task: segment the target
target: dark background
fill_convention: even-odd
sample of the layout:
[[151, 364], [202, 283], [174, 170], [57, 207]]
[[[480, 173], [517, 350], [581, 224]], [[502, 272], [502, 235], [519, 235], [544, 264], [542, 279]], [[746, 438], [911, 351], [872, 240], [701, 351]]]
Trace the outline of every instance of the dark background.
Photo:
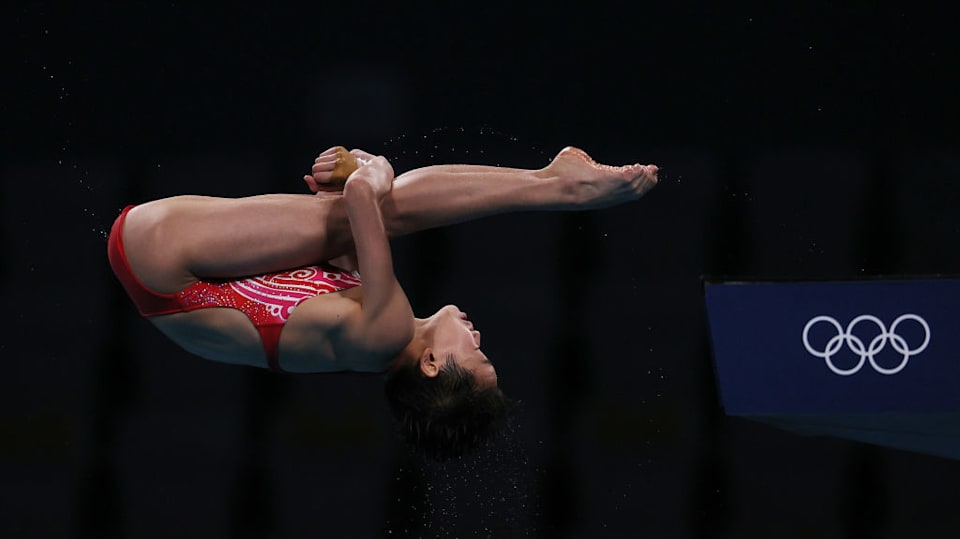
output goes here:
[[[812, 279], [959, 273], [960, 185], [957, 18], [950, 8], [925, 10], [916, 2], [678, 4], [556, 3], [319, 3], [262, 7], [170, 1], [105, 4], [18, 3], [3, 8], [2, 146], [0, 150], [3, 326], [0, 425], [0, 536], [20, 537], [956, 537], [960, 462], [833, 439], [799, 436], [723, 415], [714, 386], [701, 291], [701, 275]], [[326, 376], [286, 376], [206, 362], [177, 349], [137, 315], [106, 266], [105, 232], [123, 205], [181, 193], [239, 196], [265, 192], [306, 192], [300, 180], [317, 152], [337, 143], [386, 155], [400, 171], [431, 163], [460, 162], [540, 167], [563, 145], [576, 144], [607, 163], [653, 162], [662, 166], [662, 185], [639, 202], [596, 213], [507, 215], [395, 241], [398, 271], [419, 316], [454, 301], [484, 330], [484, 350], [498, 365], [502, 389], [523, 403], [507, 440], [478, 456], [437, 466], [410, 456], [396, 441], [377, 379]]]

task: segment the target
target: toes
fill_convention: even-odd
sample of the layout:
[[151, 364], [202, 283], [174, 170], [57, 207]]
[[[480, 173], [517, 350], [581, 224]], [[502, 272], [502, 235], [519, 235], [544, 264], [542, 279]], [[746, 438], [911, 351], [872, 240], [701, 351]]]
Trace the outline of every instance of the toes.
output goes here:
[[622, 167], [619, 168], [623, 174], [632, 178], [642, 175], [646, 170], [644, 166], [639, 164], [635, 164]]
[[633, 183], [640, 194], [642, 194], [658, 185], [658, 179], [656, 174], [659, 168], [654, 165], [634, 165], [639, 168], [639, 173], [633, 178]]
[[659, 168], [655, 165], [651, 164], [646, 166], [646, 170], [649, 178], [655, 186], [659, 181], [658, 176]]

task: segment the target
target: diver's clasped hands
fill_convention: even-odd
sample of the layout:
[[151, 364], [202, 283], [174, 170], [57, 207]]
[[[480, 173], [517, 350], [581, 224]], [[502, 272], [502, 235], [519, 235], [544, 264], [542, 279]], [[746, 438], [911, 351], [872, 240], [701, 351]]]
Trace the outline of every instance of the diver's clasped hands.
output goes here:
[[[324, 151], [316, 158], [311, 170], [311, 174], [302, 177], [311, 191], [319, 196], [333, 196], [342, 194], [345, 184], [357, 174], [366, 182], [374, 186], [381, 197], [389, 191], [394, 177], [393, 168], [385, 158], [376, 156], [359, 149], [353, 149], [348, 152], [344, 147], [336, 146]], [[383, 179], [388, 176], [388, 180]]]

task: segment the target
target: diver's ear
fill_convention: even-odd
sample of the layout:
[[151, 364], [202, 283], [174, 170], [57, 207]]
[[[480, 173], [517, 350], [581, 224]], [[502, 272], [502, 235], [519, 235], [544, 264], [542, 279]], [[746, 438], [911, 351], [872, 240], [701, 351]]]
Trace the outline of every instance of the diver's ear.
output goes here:
[[432, 378], [437, 376], [440, 370], [440, 365], [431, 348], [427, 347], [421, 355], [419, 362], [419, 366], [422, 373], [426, 376]]

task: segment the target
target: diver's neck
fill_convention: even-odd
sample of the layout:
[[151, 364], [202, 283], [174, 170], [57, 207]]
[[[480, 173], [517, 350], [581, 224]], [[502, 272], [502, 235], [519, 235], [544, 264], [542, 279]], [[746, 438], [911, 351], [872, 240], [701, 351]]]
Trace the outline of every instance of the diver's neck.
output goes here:
[[391, 370], [403, 365], [411, 365], [419, 362], [421, 357], [428, 346], [428, 334], [430, 330], [425, 319], [415, 319], [414, 326], [414, 334], [411, 340], [398, 355], [392, 365]]

